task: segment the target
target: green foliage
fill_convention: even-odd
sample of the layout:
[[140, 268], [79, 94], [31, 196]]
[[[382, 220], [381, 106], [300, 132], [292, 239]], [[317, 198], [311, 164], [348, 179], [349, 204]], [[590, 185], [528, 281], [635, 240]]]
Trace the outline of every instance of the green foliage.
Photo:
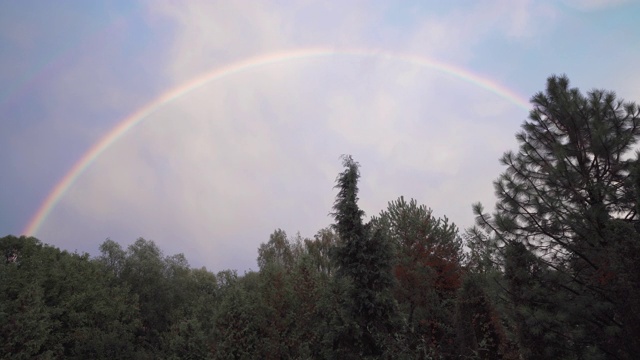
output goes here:
[[557, 291], [555, 278], [560, 274], [551, 270], [523, 245], [518, 243], [512, 243], [507, 246], [506, 257], [505, 274], [509, 299], [513, 305], [512, 309], [515, 322], [515, 331], [522, 355], [528, 359], [569, 358], [580, 349], [575, 348], [575, 339], [570, 335], [572, 328], [577, 328], [581, 326], [579, 322], [571, 319], [569, 306], [584, 305], [576, 303], [578, 299], [574, 297], [570, 299], [562, 299], [567, 295]]
[[513, 353], [506, 338], [499, 316], [489, 297], [486, 293], [481, 278], [475, 275], [467, 275], [463, 281], [456, 302], [455, 325], [457, 337], [456, 342], [457, 350], [462, 358], [477, 359], [518, 359], [517, 354]]
[[207, 334], [203, 331], [203, 327], [200, 320], [196, 318], [178, 320], [174, 323], [169, 331], [163, 334], [165, 347], [163, 352], [167, 359], [212, 359], [211, 349], [211, 345]]
[[47, 358], [51, 357], [108, 359], [125, 358], [134, 352], [135, 334], [140, 325], [135, 297], [131, 295], [126, 287], [114, 286], [112, 276], [106, 275], [100, 265], [89, 260], [88, 256], [68, 253], [40, 243], [36, 238], [6, 236], [0, 240], [0, 247], [5, 254], [11, 253], [0, 267], [0, 332], [4, 341], [0, 349], [2, 357], [21, 358]]
[[117, 277], [119, 277], [121, 274], [125, 265], [126, 253], [118, 243], [112, 240], [108, 239], [99, 246], [101, 254], [96, 260], [103, 265], [106, 270], [111, 273]]
[[218, 306], [214, 332], [215, 341], [213, 351], [215, 359], [251, 359], [260, 358], [260, 354], [264, 355], [264, 344], [265, 330], [268, 324], [257, 289], [258, 284], [253, 282], [251, 277], [237, 278], [228, 273], [222, 275], [227, 278], [228, 283], [222, 294], [222, 298]]
[[[347, 243], [361, 239], [365, 236], [366, 230], [361, 218], [366, 214], [357, 206], [358, 198], [358, 181], [360, 177], [359, 164], [353, 160], [351, 156], [344, 155], [342, 158], [345, 169], [336, 179], [336, 187], [339, 190], [333, 207], [334, 212], [332, 214], [336, 221], [335, 227], [339, 235], [343, 242]], [[350, 264], [342, 264], [342, 269], [346, 270]]]
[[169, 330], [172, 308], [170, 288], [165, 273], [165, 265], [162, 252], [153, 242], [141, 238], [128, 247], [121, 278], [127, 284], [138, 297], [143, 326], [140, 335], [148, 351], [154, 354], [161, 346], [161, 333]]
[[337, 234], [330, 228], [326, 228], [319, 231], [315, 236], [313, 240], [305, 239], [304, 244], [305, 254], [310, 265], [314, 267], [315, 271], [320, 274], [327, 277], [334, 274], [334, 264], [331, 258], [332, 249], [336, 247], [338, 240]]
[[[520, 343], [527, 357], [556, 358], [633, 358], [637, 352], [640, 334], [632, 323], [637, 323], [637, 318], [627, 316], [630, 302], [611, 295], [619, 291], [627, 292], [630, 298], [637, 299], [637, 285], [629, 282], [637, 271], [628, 265], [612, 270], [613, 263], [630, 264], [626, 257], [637, 258], [638, 235], [631, 223], [638, 220], [638, 193], [637, 160], [629, 154], [640, 136], [640, 113], [636, 105], [617, 100], [613, 92], [594, 90], [584, 96], [576, 89], [570, 88], [567, 77], [550, 77], [545, 92], [536, 94], [532, 99], [534, 107], [517, 138], [520, 145], [518, 153], [507, 152], [500, 161], [508, 167], [495, 183], [498, 204], [492, 217], [482, 213], [481, 205], [474, 207], [480, 228], [470, 233], [470, 239], [477, 248], [484, 247], [481, 258], [488, 259], [503, 267], [508, 262], [509, 297], [515, 316], [526, 324], [519, 331]], [[618, 250], [626, 246], [630, 252], [623, 254]]]
[[426, 206], [400, 197], [367, 223], [358, 204], [359, 164], [349, 156], [342, 157], [344, 169], [336, 179], [337, 194], [333, 207], [334, 226], [320, 230], [311, 240], [298, 235], [291, 238], [279, 228], [258, 249], [259, 271], [240, 275], [231, 269], [213, 274], [205, 268], [192, 269], [183, 254], [165, 256], [156, 243], [141, 238], [126, 248], [108, 238], [100, 247], [100, 255], [94, 259], [45, 245], [35, 238], [8, 236], [0, 239], [0, 250], [4, 255], [0, 268], [0, 358], [141, 359], [352, 359], [371, 358], [416, 359], [634, 359], [640, 351], [640, 187], [640, 153], [633, 155], [640, 132], [640, 111], [635, 104], [620, 102], [612, 92], [593, 90], [584, 95], [569, 86], [567, 77], [550, 77], [545, 91], [532, 97], [533, 110], [517, 136], [520, 148], [501, 157], [506, 169], [495, 182], [498, 204], [490, 217], [479, 204], [474, 205], [478, 226], [466, 231], [464, 248], [456, 226], [445, 217], [437, 220]]
[[457, 226], [449, 223], [447, 218], [437, 219], [432, 216], [432, 211], [423, 205], [418, 206], [414, 198], [407, 202], [401, 197], [395, 201], [390, 202], [387, 209], [380, 214], [379, 223], [386, 228], [392, 242], [396, 249], [396, 260], [394, 268], [394, 274], [397, 281], [394, 290], [394, 295], [406, 320], [406, 344], [413, 353], [420, 349], [435, 358], [451, 356], [455, 351], [453, 324], [454, 300], [461, 281], [462, 271], [461, 262], [464, 257], [461, 241], [457, 235]]
[[258, 250], [258, 265], [261, 270], [270, 265], [285, 267], [289, 270], [293, 263], [293, 255], [289, 241], [286, 234], [283, 230], [279, 229], [272, 234], [271, 234], [269, 242], [260, 246]]
[[335, 252], [337, 267], [337, 277], [346, 279], [350, 285], [345, 295], [349, 297], [344, 303], [343, 309], [347, 324], [339, 335], [335, 346], [341, 351], [339, 356], [379, 356], [384, 352], [385, 344], [399, 326], [396, 305], [391, 293], [395, 280], [392, 273], [393, 257], [393, 249], [387, 230], [375, 220], [365, 226], [362, 221], [363, 212], [357, 205], [359, 166], [350, 156], [343, 156], [343, 164], [345, 169], [336, 180], [338, 192], [333, 208], [337, 232], [340, 237], [340, 242]]

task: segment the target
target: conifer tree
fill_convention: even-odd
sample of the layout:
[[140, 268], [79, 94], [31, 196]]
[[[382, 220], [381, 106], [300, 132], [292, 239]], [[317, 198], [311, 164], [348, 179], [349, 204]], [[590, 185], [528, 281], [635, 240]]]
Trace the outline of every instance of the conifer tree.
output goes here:
[[[497, 260], [508, 258], [504, 249], [511, 249], [512, 260], [507, 276], [510, 280], [511, 300], [533, 334], [522, 340], [525, 347], [533, 345], [537, 354], [554, 354], [561, 357], [632, 359], [640, 350], [640, 334], [635, 326], [640, 320], [628, 299], [638, 299], [638, 285], [633, 283], [637, 269], [629, 259], [639, 259], [640, 243], [636, 224], [638, 220], [638, 157], [631, 154], [640, 134], [640, 113], [637, 105], [618, 100], [612, 91], [593, 90], [584, 95], [570, 86], [566, 76], [548, 78], [546, 92], [536, 94], [532, 99], [533, 109], [521, 132], [516, 137], [520, 145], [518, 153], [506, 152], [500, 161], [508, 168], [495, 183], [498, 202], [493, 217], [483, 214], [480, 204], [473, 206], [482, 232], [475, 232], [474, 240], [493, 249]], [[526, 345], [538, 335], [544, 342]], [[627, 293], [626, 299], [618, 298], [617, 293]], [[520, 244], [521, 248], [513, 248], [508, 244]], [[526, 261], [517, 261], [527, 253]], [[544, 345], [555, 349], [539, 349]]]
[[455, 327], [457, 335], [456, 343], [458, 355], [463, 358], [468, 358], [494, 360], [517, 358], [514, 354], [510, 354], [501, 323], [497, 313], [485, 291], [481, 280], [477, 276], [467, 275], [462, 282], [456, 302]]
[[385, 350], [385, 344], [397, 326], [397, 318], [396, 307], [391, 292], [394, 282], [392, 271], [392, 247], [385, 229], [374, 221], [363, 225], [364, 212], [357, 206], [358, 196], [359, 164], [349, 156], [343, 156], [343, 163], [345, 170], [337, 177], [338, 194], [333, 208], [336, 227], [341, 243], [336, 249], [337, 277], [347, 280], [350, 285], [344, 311], [347, 323], [336, 344], [339, 357], [381, 356]]

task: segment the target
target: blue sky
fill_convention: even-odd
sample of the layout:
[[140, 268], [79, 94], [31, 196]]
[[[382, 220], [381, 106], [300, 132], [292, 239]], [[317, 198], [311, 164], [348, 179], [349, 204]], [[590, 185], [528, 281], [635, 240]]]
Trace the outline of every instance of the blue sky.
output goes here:
[[[516, 147], [514, 137], [528, 110], [486, 89], [437, 70], [384, 56], [353, 56], [344, 54], [286, 61], [252, 68], [210, 83], [164, 105], [99, 155], [62, 197], [34, 235], [43, 241], [65, 249], [97, 253], [98, 245], [108, 237], [126, 246], [141, 236], [155, 241], [168, 254], [183, 252], [193, 265], [213, 269], [256, 269], [257, 248], [277, 228], [308, 238], [333, 221], [328, 215], [335, 195], [333, 187], [343, 153], [352, 154], [362, 166], [361, 205], [368, 215], [376, 214], [399, 196], [412, 197], [432, 208], [437, 216], [447, 216], [463, 229], [474, 224], [470, 204], [481, 201], [489, 211], [494, 203], [492, 183], [502, 170], [497, 160], [503, 152]], [[640, 3], [631, 1], [581, 0], [551, 1], [355, 1], [349, 2], [285, 1], [157, 1], [124, 1], [0, 2], [0, 225], [0, 235], [21, 234], [48, 194], [85, 152], [125, 118], [163, 94], [207, 72], [257, 56], [314, 47], [402, 54], [431, 59], [481, 76], [526, 99], [543, 89], [548, 75], [565, 74], [583, 91], [595, 88], [611, 89], [626, 100], [640, 101], [637, 61], [640, 57]]]

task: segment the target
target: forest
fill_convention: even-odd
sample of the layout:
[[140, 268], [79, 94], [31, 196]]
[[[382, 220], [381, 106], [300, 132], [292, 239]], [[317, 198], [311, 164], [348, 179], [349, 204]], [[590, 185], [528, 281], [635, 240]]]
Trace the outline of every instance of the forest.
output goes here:
[[390, 201], [387, 208], [367, 218], [358, 205], [359, 163], [349, 155], [342, 156], [343, 171], [337, 174], [332, 214], [335, 225], [318, 231], [313, 238], [301, 238], [277, 228], [257, 250], [258, 270], [239, 274], [234, 269], [213, 273], [204, 268], [192, 268], [183, 254], [167, 255], [152, 241], [141, 238], [125, 248], [109, 238], [99, 246], [99, 255], [73, 253], [48, 245], [33, 237], [7, 235], [0, 240], [0, 340], [0, 358], [15, 359], [532, 359], [636, 359], [640, 351], [640, 156], [637, 145], [640, 134], [640, 110], [636, 104], [618, 99], [613, 91], [594, 90], [584, 93], [570, 86], [567, 76], [550, 76], [545, 90], [532, 96], [530, 113], [516, 137], [519, 148], [505, 153], [500, 160], [505, 169], [494, 182], [497, 204], [488, 213], [481, 204], [468, 204], [476, 217], [476, 226], [461, 230], [446, 217], [436, 218], [430, 208], [404, 196]]

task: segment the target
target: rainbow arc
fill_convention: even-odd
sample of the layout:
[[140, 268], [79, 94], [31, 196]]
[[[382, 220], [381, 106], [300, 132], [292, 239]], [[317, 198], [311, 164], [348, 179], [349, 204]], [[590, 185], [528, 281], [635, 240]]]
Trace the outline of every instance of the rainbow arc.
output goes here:
[[104, 152], [126, 133], [148, 118], [167, 104], [195, 90], [213, 82], [229, 76], [272, 64], [324, 57], [346, 56], [374, 58], [404, 62], [443, 73], [491, 92], [521, 108], [528, 110], [530, 104], [523, 97], [501, 84], [486, 77], [463, 68], [418, 55], [366, 49], [339, 49], [318, 47], [291, 50], [265, 54], [249, 58], [218, 67], [178, 86], [165, 92], [118, 122], [109, 132], [93, 145], [81, 157], [52, 189], [25, 227], [23, 234], [28, 235], [35, 235], [58, 202], [84, 171]]

